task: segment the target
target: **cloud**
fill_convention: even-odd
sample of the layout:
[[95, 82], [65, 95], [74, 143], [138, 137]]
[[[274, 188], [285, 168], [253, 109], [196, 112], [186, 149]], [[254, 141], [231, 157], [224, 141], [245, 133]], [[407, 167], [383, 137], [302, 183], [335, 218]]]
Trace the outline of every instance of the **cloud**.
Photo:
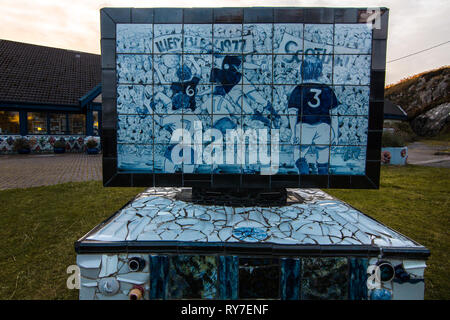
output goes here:
[[[99, 9], [103, 7], [159, 7], [167, 5], [158, 1], [131, 1], [119, 0], [113, 1], [75, 0], [2, 0], [0, 7], [2, 14], [3, 24], [0, 30], [0, 38], [10, 40], [95, 53], [100, 53], [100, 26]], [[450, 14], [450, 7], [447, 0], [410, 1], [406, 0], [392, 0], [388, 1], [372, 1], [365, 4], [369, 7], [382, 6], [390, 8], [390, 16], [387, 60], [392, 60], [413, 52], [418, 51], [442, 42], [449, 40], [450, 28], [448, 21]], [[424, 53], [388, 64], [386, 71], [386, 83], [392, 83], [410, 75], [441, 66], [450, 64], [449, 44]], [[199, 7], [244, 6], [300, 6], [361, 7], [361, 0], [306, 0], [302, 1], [288, 0], [259, 1], [237, 0], [198, 0], [194, 3]], [[192, 7], [192, 1], [181, 0], [173, 0], [166, 6], [177, 7], [183, 6]]]

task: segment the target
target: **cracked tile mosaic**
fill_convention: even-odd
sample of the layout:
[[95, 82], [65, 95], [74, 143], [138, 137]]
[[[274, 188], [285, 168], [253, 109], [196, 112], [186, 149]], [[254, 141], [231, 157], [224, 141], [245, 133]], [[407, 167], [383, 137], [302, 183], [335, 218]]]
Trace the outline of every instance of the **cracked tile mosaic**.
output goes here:
[[289, 189], [292, 193], [303, 199], [302, 203], [297, 201], [281, 207], [244, 207], [212, 206], [195, 204], [175, 199], [181, 188], [150, 188], [130, 204], [118, 212], [111, 221], [85, 239], [95, 241], [152, 240], [192, 241], [202, 243], [219, 241], [224, 242], [290, 244], [346, 244], [375, 245], [381, 247], [418, 247], [415, 243], [342, 202], [319, 190], [299, 189]]
[[[280, 164], [278, 174], [315, 174], [321, 173], [341, 175], [365, 175], [365, 169], [369, 106], [369, 94], [371, 54], [371, 33], [364, 24], [262, 23], [194, 24], [118, 24], [116, 49], [118, 132], [119, 143], [139, 143], [148, 145], [140, 155], [144, 157], [152, 155], [153, 159], [143, 159], [137, 162], [136, 152], [120, 155], [121, 171], [133, 171], [132, 162], [138, 171], [147, 168], [147, 173], [172, 173], [182, 171], [186, 173], [240, 173], [258, 175], [262, 174], [258, 163], [207, 163], [220, 159], [217, 147], [213, 156], [210, 152], [194, 150], [193, 143], [208, 147], [208, 143], [194, 142], [194, 133], [201, 132], [201, 141], [225, 140], [229, 131], [241, 129], [243, 136], [253, 130], [268, 129], [268, 135], [257, 137], [273, 151], [272, 155]], [[178, 157], [172, 139], [178, 129], [188, 129], [192, 146], [183, 146]], [[175, 161], [187, 161], [194, 157], [202, 163], [185, 162], [180, 164]], [[141, 118], [124, 117], [124, 115], [148, 116], [146, 121]], [[195, 132], [191, 123], [196, 121], [201, 124]], [[240, 158], [250, 159], [251, 154], [245, 152]], [[118, 153], [124, 152], [127, 148], [117, 146]], [[155, 163], [153, 167], [144, 164]], [[146, 151], [153, 147], [153, 152]]]

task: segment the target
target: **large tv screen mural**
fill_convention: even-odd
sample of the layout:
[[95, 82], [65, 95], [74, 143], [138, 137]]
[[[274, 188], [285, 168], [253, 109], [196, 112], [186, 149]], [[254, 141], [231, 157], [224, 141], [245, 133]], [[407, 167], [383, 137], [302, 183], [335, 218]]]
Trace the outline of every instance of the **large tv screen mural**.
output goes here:
[[[177, 23], [157, 23], [156, 13], [152, 12], [152, 23], [119, 22], [115, 23], [115, 71], [116, 156], [116, 172], [150, 177], [145, 185], [155, 185], [155, 176], [180, 176], [175, 185], [189, 185], [184, 176], [214, 184], [213, 176], [226, 175], [241, 178], [236, 180], [242, 185], [242, 177], [261, 176], [267, 184], [285, 179], [289, 186], [302, 186], [301, 175], [312, 186], [331, 187], [329, 176], [343, 176], [348, 180], [336, 178], [335, 187], [340, 187], [338, 181], [344, 181], [342, 187], [351, 187], [351, 181], [361, 181], [357, 177], [367, 177], [368, 161], [380, 159], [368, 159], [368, 142], [370, 134], [381, 128], [369, 128], [370, 116], [379, 117], [380, 113], [369, 112], [370, 108], [375, 108], [373, 93], [371, 98], [373, 28], [365, 22], [343, 23], [303, 22], [283, 22], [282, 15], [278, 22], [273, 20], [273, 9], [264, 8], [272, 12], [272, 19], [266, 22], [215, 21], [214, 14], [210, 23], [204, 23], [204, 19], [182, 19]], [[375, 187], [362, 183], [358, 187]], [[177, 9], [183, 12], [195, 9]]]

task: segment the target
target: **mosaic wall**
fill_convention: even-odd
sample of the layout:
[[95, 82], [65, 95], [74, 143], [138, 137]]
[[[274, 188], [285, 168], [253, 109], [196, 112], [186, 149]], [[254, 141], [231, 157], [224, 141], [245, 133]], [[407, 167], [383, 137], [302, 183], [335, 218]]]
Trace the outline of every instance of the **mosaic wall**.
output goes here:
[[[372, 31], [363, 24], [124, 24], [118, 23], [116, 29], [117, 111], [118, 115], [117, 138], [118, 170], [163, 173], [230, 173], [259, 174], [267, 164], [266, 157], [279, 153], [279, 168], [277, 174], [308, 174], [365, 175], [366, 150], [368, 127]], [[177, 153], [185, 158], [182, 163], [173, 159], [175, 144], [171, 139], [176, 129], [184, 129], [191, 133], [192, 141]], [[230, 145], [226, 139], [227, 129], [248, 131], [266, 129], [268, 134], [257, 133]], [[225, 155], [227, 148], [233, 148], [233, 155], [239, 153], [244, 161], [232, 160], [215, 161], [218, 153]], [[200, 140], [194, 136], [194, 130], [201, 130]], [[223, 145], [216, 148], [213, 142], [223, 141]], [[257, 149], [258, 155], [254, 160], [250, 160]]]
[[86, 152], [86, 144], [89, 139], [93, 139], [97, 141], [98, 145], [97, 148], [100, 148], [100, 137], [96, 136], [77, 136], [45, 135], [31, 135], [27, 136], [13, 135], [0, 136], [0, 154], [6, 154], [15, 153], [14, 148], [13, 150], [14, 141], [19, 138], [24, 138], [28, 139], [31, 148], [30, 149], [31, 153], [40, 153], [53, 152], [53, 144], [58, 140], [62, 138], [66, 141], [66, 152]]
[[[367, 283], [370, 267], [375, 265], [379, 259], [335, 257], [297, 258], [249, 258], [234, 256], [196, 255], [154, 255], [131, 253], [118, 255], [97, 254], [77, 255], [77, 262], [81, 272], [80, 300], [122, 300], [129, 299], [130, 291], [138, 285], [144, 292], [142, 299], [270, 299], [293, 300], [336, 300], [423, 299], [423, 274], [425, 266], [424, 261], [406, 260], [390, 260], [389, 262], [403, 273], [397, 272], [394, 278], [383, 282], [380, 288], [373, 290], [368, 288]], [[137, 257], [145, 264], [139, 272], [130, 270], [129, 261]]]

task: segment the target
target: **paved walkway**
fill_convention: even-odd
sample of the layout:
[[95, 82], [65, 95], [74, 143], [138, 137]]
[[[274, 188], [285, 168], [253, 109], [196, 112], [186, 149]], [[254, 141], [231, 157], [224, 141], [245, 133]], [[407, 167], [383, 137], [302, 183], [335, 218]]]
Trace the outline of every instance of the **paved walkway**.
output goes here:
[[[82, 153], [67, 153], [65, 154], [45, 154], [23, 155], [0, 155], [0, 190], [16, 188], [23, 188], [48, 185], [53, 185], [61, 183], [81, 181], [98, 180], [102, 180], [102, 160], [101, 155], [89, 155]], [[447, 147], [430, 145], [420, 142], [416, 142], [408, 145], [408, 163], [410, 164], [450, 168], [450, 157], [447, 155], [434, 155], [435, 152], [446, 148]]]
[[64, 154], [45, 154], [23, 155], [0, 155], [0, 190], [16, 188], [23, 188], [48, 185], [52, 185], [69, 182], [96, 180], [102, 180], [102, 160], [101, 155], [89, 155], [82, 153], [68, 153]]
[[432, 145], [421, 142], [415, 142], [408, 145], [408, 164], [428, 166], [437, 167], [450, 168], [450, 156], [445, 154], [441, 155], [435, 155], [436, 152], [448, 149], [448, 147], [444, 146]]

